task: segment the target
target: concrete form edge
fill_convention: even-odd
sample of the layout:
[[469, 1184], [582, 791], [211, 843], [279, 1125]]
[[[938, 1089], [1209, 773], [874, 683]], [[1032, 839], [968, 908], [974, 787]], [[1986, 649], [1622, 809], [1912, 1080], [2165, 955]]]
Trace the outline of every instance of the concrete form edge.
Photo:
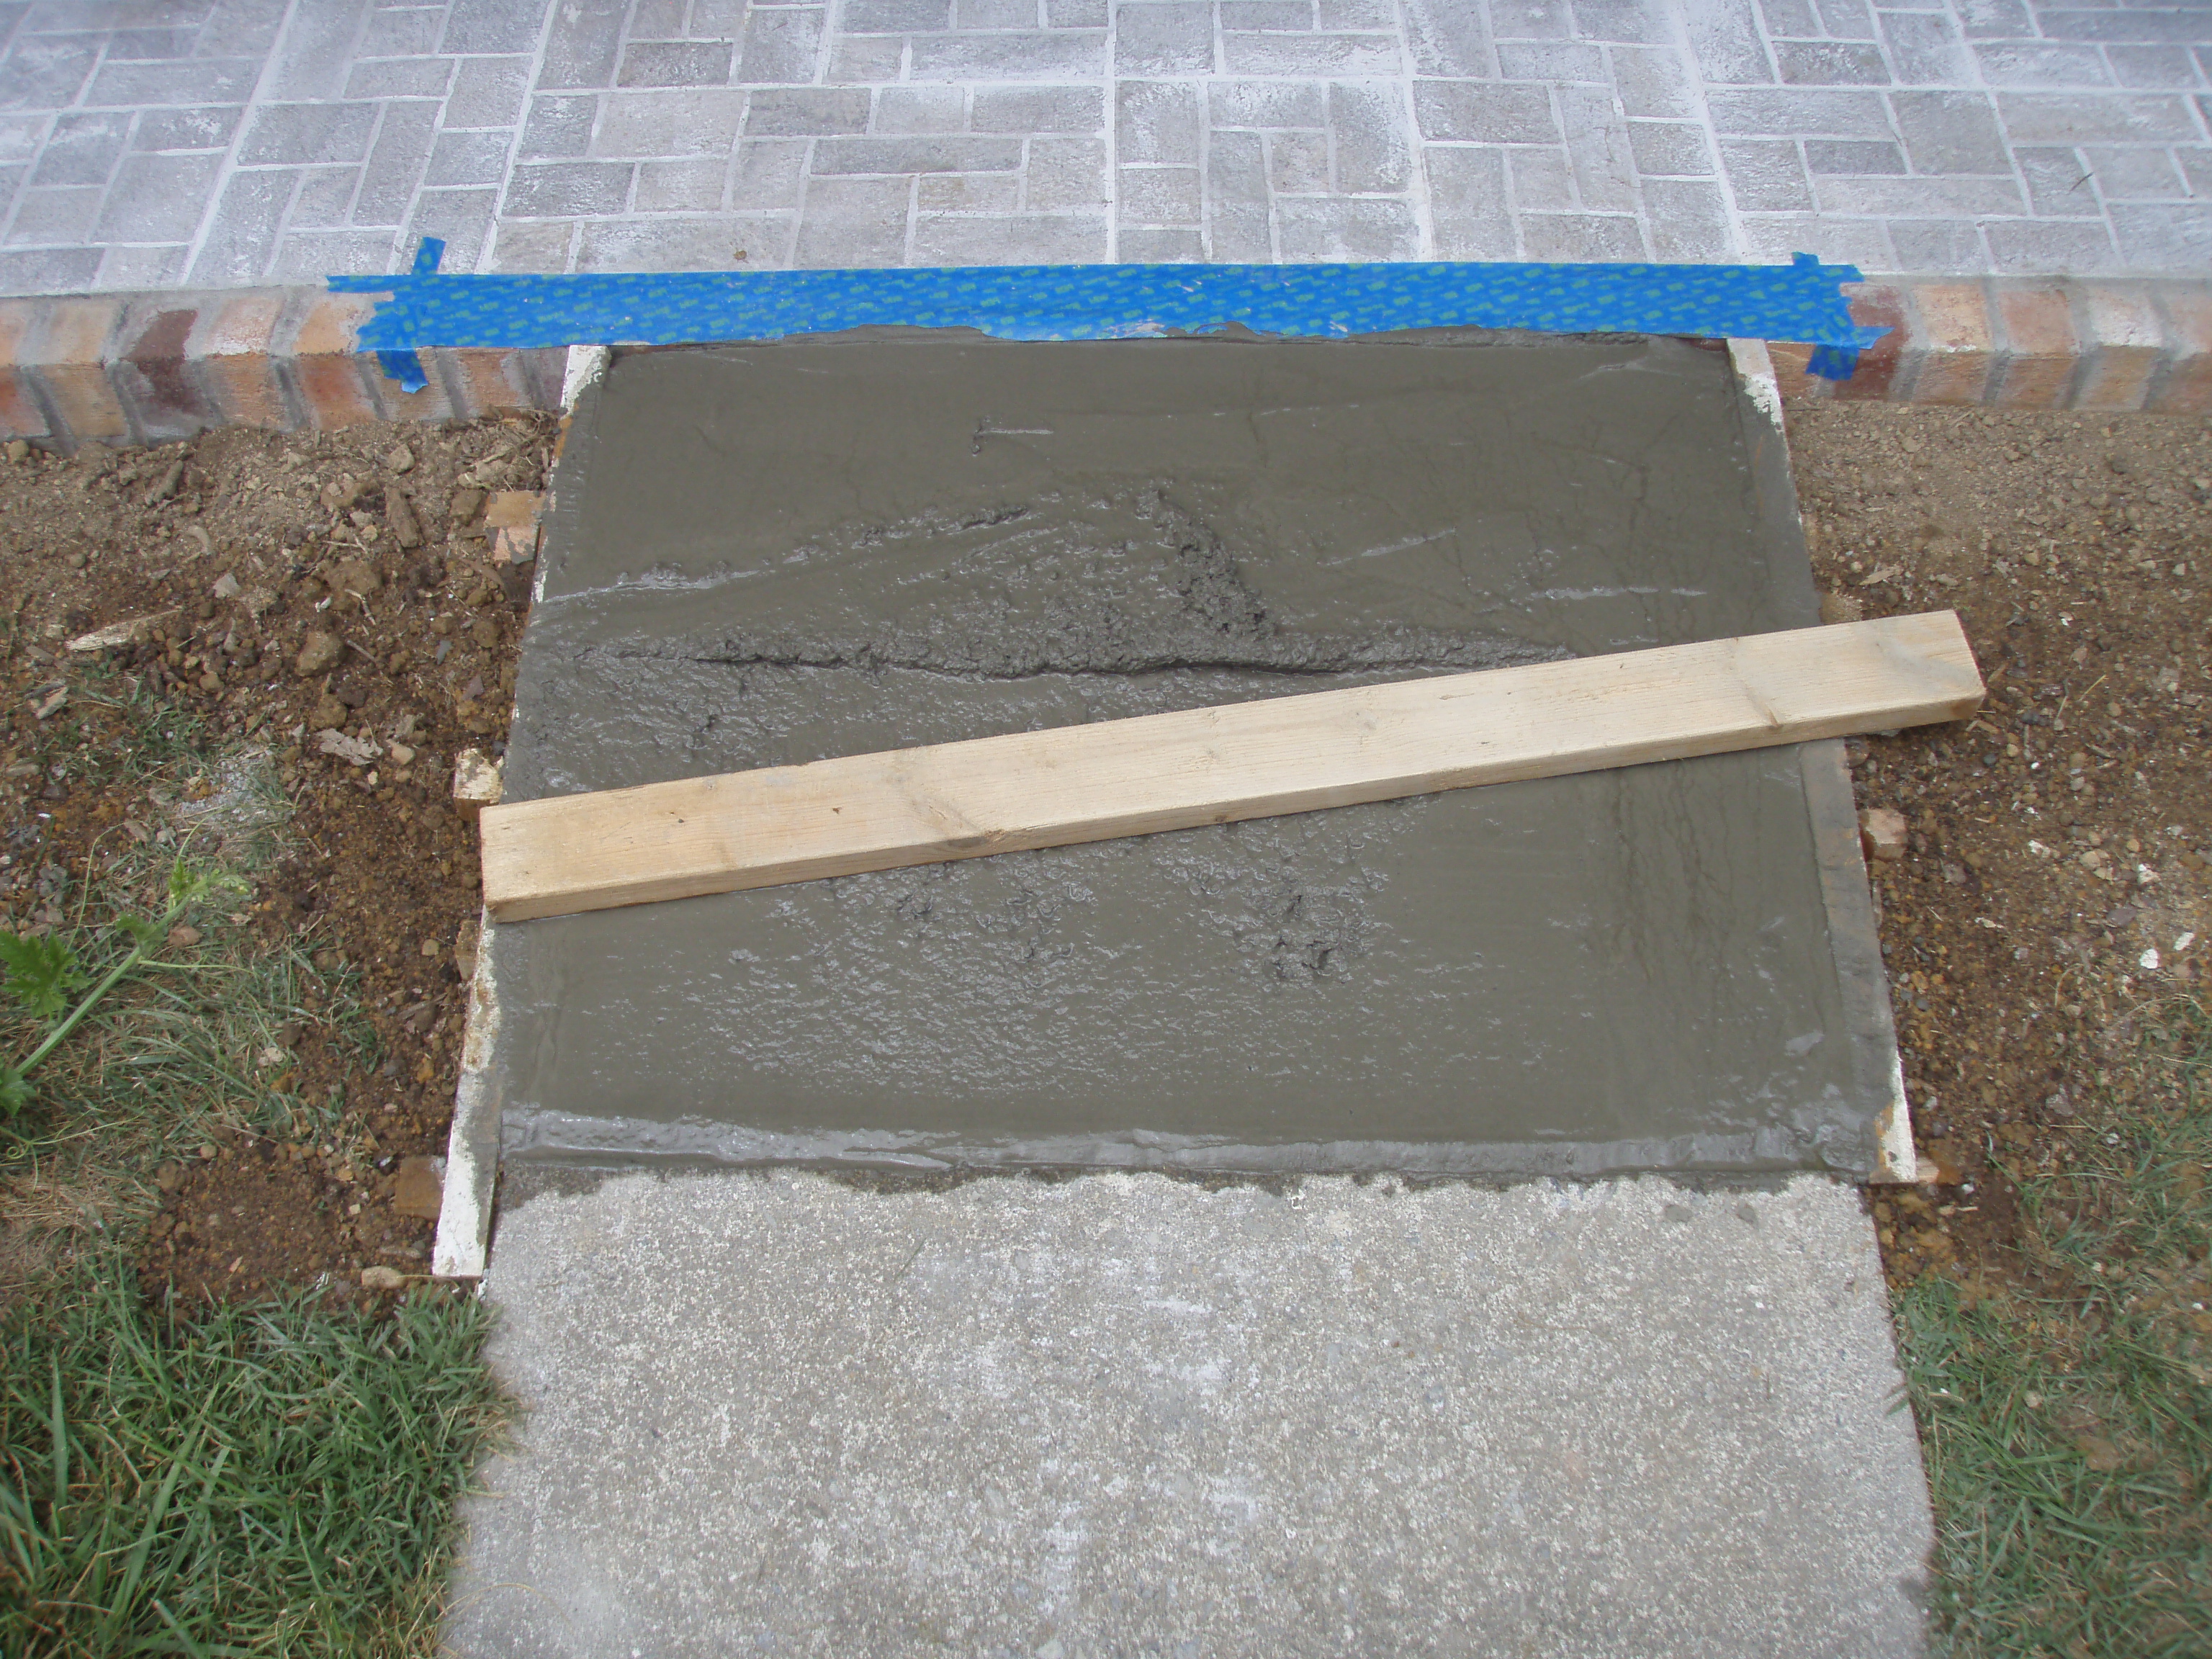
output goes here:
[[482, 917], [477, 953], [471, 979], [461, 1061], [448, 1144], [444, 1186], [432, 1255], [432, 1276], [440, 1279], [481, 1279], [486, 1269], [497, 1173], [503, 1093], [493, 1059], [501, 1020], [492, 963], [496, 929], [487, 911]]
[[[430, 380], [421, 392], [404, 393], [357, 346], [359, 327], [374, 308], [373, 296], [302, 288], [182, 290], [0, 299], [0, 439], [21, 438], [69, 453], [85, 441], [136, 445], [171, 441], [225, 424], [288, 430], [333, 428], [369, 419], [468, 419], [505, 409], [563, 409], [606, 361], [605, 346], [533, 349], [429, 348], [418, 352]], [[1880, 401], [2212, 415], [2212, 280], [1896, 277], [1846, 285], [1854, 319], [1895, 331], [1864, 353], [1851, 380], [1835, 383], [1808, 375], [1809, 344], [1770, 341], [1775, 385], [1783, 401]]]
[[[478, 951], [471, 979], [461, 1065], [447, 1150], [447, 1176], [433, 1251], [432, 1276], [441, 1279], [481, 1279], [486, 1271], [496, 1189], [504, 1091], [493, 1060], [501, 1018], [492, 963], [496, 929], [488, 910], [481, 914]], [[566, 417], [587, 390], [603, 380], [612, 357], [605, 346], [573, 346], [565, 351], [560, 380], [561, 409]], [[542, 596], [545, 562], [540, 558], [533, 574], [533, 604]]]
[[[1801, 744], [1801, 763], [1816, 839], [1834, 951], [1844, 980], [1850, 1036], [1865, 1066], [1878, 1073], [1885, 1105], [1878, 1117], [1870, 1182], [1879, 1184], [1908, 1184], [1928, 1177], [1917, 1156], [1871, 891], [1858, 836], [1855, 799], [1841, 741]], [[1783, 396], [1768, 345], [1759, 340], [1732, 338], [1727, 343], [1732, 366], [1753, 409], [1770, 429], [1763, 437], [1777, 446], [1782, 479], [1791, 480]], [[1794, 481], [1787, 490], [1789, 513], [1796, 514]]]

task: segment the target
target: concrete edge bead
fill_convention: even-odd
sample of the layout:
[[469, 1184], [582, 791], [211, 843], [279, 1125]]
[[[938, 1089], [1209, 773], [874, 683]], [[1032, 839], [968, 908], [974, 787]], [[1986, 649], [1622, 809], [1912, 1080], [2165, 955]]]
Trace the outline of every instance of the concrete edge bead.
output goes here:
[[[329, 428], [374, 418], [435, 420], [559, 404], [566, 343], [544, 343], [596, 307], [603, 331], [629, 343], [684, 342], [745, 337], [728, 331], [741, 318], [755, 337], [900, 321], [923, 326], [983, 326], [1008, 338], [1140, 337], [1218, 328], [1225, 301], [1243, 295], [1249, 327], [1320, 337], [1453, 324], [1564, 332], [1621, 332], [1621, 316], [1605, 309], [1635, 282], [1650, 313], [1638, 319], [1648, 331], [1757, 337], [1729, 308], [1800, 307], [1765, 329], [1778, 383], [1787, 403], [1833, 398], [2027, 407], [2212, 412], [2212, 282], [2076, 282], [2056, 277], [1929, 279], [1910, 283], [1851, 283], [1848, 267], [1372, 265], [1374, 266], [1036, 267], [608, 276], [337, 279], [326, 289], [156, 290], [91, 296], [0, 299], [0, 439], [24, 438], [67, 453], [83, 441], [151, 441], [216, 427]], [[384, 332], [433, 327], [462, 343], [421, 346], [429, 382], [421, 392], [384, 385], [368, 354]], [[1848, 380], [1825, 380], [1806, 371], [1822, 338], [1869, 326], [1893, 331], [1864, 347]], [[611, 295], [628, 307], [608, 331], [605, 308]], [[412, 285], [455, 283], [426, 296]]]

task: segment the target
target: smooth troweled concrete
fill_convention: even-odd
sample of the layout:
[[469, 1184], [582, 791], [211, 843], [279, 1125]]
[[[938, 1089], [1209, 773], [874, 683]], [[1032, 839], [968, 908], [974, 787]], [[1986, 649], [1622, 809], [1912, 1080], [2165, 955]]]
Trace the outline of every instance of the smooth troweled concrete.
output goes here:
[[508, 1206], [485, 1287], [502, 1314], [493, 1358], [528, 1407], [515, 1451], [484, 1469], [445, 1636], [454, 1656], [650, 1659], [744, 1655], [1178, 1656], [1178, 1659], [1423, 1654], [1640, 1659], [1919, 1655], [1929, 1525], [1911, 1416], [1894, 1409], [1899, 1382], [1875, 1237], [1855, 1189], [1807, 1176], [1773, 1190], [1688, 1191], [1665, 1180], [1488, 1188], [1311, 1177], [1280, 1191], [1112, 1173], [1058, 1182], [995, 1176], [941, 1190], [860, 1191], [815, 1174], [615, 1177], [596, 1189]]
[[[1649, 1168], [1872, 1170], [1895, 1066], [1850, 805], [1832, 744], [1629, 769], [502, 927], [493, 938], [507, 1157], [1330, 1170], [1407, 1169], [1591, 1174]], [[1342, 685], [1802, 626], [1817, 616], [1778, 433], [1719, 351], [1670, 340], [1000, 343], [949, 334], [622, 356], [579, 405], [556, 483], [540, 597], [524, 641], [505, 791], [521, 799]]]

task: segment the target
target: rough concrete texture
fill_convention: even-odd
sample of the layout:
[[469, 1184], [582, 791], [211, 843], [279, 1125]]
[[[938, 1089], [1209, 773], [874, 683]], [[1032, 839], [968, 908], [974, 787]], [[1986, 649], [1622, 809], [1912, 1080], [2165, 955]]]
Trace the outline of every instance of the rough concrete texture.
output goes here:
[[[1739, 391], [1726, 355], [1674, 341], [1006, 343], [950, 334], [623, 356], [578, 408], [556, 483], [540, 600], [525, 641], [504, 787], [513, 800], [1442, 672], [1808, 625], [1817, 614], [1778, 431]], [[543, 921], [497, 931], [507, 1156], [563, 1157], [1595, 1173], [1650, 1168], [1869, 1170], [1893, 1064], [1879, 980], [1855, 987], [1840, 964], [1846, 934], [1872, 938], [1845, 800], [1827, 815], [1853, 881], [1826, 885], [1808, 752], [1778, 749]]]
[[1856, 1191], [1811, 1176], [1769, 1190], [1689, 1191], [1664, 1180], [1492, 1188], [1311, 1178], [1283, 1192], [1109, 1174], [1057, 1183], [997, 1176], [940, 1191], [870, 1192], [789, 1172], [616, 1178], [583, 1194], [537, 1196], [505, 1213], [486, 1291], [502, 1310], [494, 1358], [528, 1406], [517, 1449], [483, 1474], [446, 1636], [456, 1656], [911, 1655], [1231, 1655], [1892, 1656], [1923, 1651], [1921, 1599], [1930, 1528], [1911, 1417], [1893, 1410], [1899, 1380], [1874, 1236]]

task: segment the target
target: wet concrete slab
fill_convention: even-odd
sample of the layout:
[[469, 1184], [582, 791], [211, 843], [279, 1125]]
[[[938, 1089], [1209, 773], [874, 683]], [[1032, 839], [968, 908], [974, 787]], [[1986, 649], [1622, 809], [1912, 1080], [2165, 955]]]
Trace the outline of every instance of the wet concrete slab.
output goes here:
[[[489, 947], [501, 1019], [495, 1060], [509, 1160], [640, 1160], [1597, 1173], [1638, 1168], [1870, 1170], [1895, 1090], [1893, 1044], [1836, 749], [1811, 744], [503, 927]], [[1717, 353], [1679, 342], [1177, 341], [1044, 346], [909, 336], [625, 356], [575, 411], [520, 672], [506, 790], [514, 799], [1373, 681], [1799, 626], [1818, 620], [1778, 432]]]
[[1504, 1188], [1308, 1177], [1279, 1189], [1107, 1173], [1060, 1182], [994, 1176], [939, 1190], [869, 1191], [792, 1171], [620, 1177], [509, 1206], [485, 1289], [502, 1311], [492, 1358], [527, 1407], [514, 1450], [481, 1472], [444, 1645], [465, 1659], [950, 1653], [1066, 1659], [1146, 1654], [1209, 1659], [1425, 1653], [1641, 1659], [1920, 1655], [1930, 1525], [1911, 1415], [1891, 1408], [1899, 1384], [1876, 1244], [1858, 1192], [1825, 1176], [1795, 1176], [1765, 1189], [1690, 1190], [1661, 1177]]

